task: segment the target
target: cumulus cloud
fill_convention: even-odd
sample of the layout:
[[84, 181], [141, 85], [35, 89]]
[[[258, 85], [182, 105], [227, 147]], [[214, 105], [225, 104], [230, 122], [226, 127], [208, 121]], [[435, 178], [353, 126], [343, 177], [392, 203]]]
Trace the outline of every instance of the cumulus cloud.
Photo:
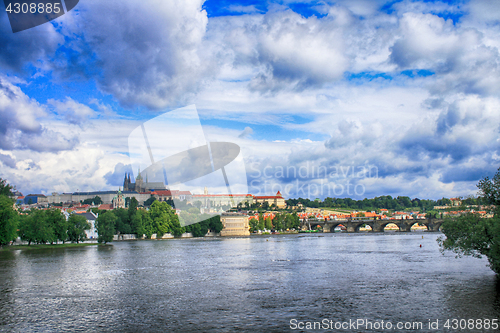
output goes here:
[[4, 165], [11, 168], [15, 168], [16, 166], [16, 162], [14, 158], [11, 155], [5, 154], [0, 153], [0, 162]]
[[454, 101], [444, 107], [437, 116], [427, 118], [413, 125], [399, 143], [402, 153], [419, 158], [433, 158], [437, 159], [448, 158], [455, 162], [465, 161], [471, 158], [480, 156], [491, 159], [495, 153], [498, 154], [500, 147], [498, 140], [498, 125], [500, 121], [500, 115], [498, 111], [500, 104], [499, 99], [481, 99], [476, 96], [468, 96]]
[[120, 162], [115, 165], [114, 170], [109, 172], [104, 175], [104, 179], [106, 180], [106, 183], [112, 186], [123, 186], [124, 179], [125, 173], [130, 174], [132, 178], [132, 182], [134, 182], [132, 169], [130, 164], [125, 164]]
[[238, 137], [241, 138], [245, 138], [251, 136], [253, 134], [253, 130], [252, 128], [247, 126], [239, 135]]
[[319, 85], [341, 78], [348, 65], [348, 60], [345, 56], [342, 32], [342, 26], [348, 13], [342, 12], [337, 12], [337, 17], [326, 20], [320, 20], [313, 16], [307, 19], [291, 11], [279, 11], [265, 15], [258, 38], [259, 61], [264, 70], [251, 83], [252, 88], [258, 90], [272, 90], [276, 88], [280, 88], [283, 83], [289, 84], [300, 90], [312, 86]]
[[475, 28], [461, 28], [453, 24], [452, 20], [446, 20], [433, 14], [411, 13], [405, 13], [399, 21], [401, 38], [397, 40], [391, 48], [390, 60], [402, 70], [407, 69], [427, 69], [437, 74], [434, 82], [429, 82], [430, 91], [436, 95], [460, 93], [487, 95], [496, 95], [500, 87], [499, 66], [500, 55], [497, 48], [486, 44], [482, 32]]
[[49, 24], [44, 24], [37, 27], [14, 34], [12, 31], [6, 11], [0, 9], [0, 45], [3, 45], [0, 49], [0, 68], [5, 71], [16, 72], [22, 72], [25, 67], [26, 63], [30, 63], [33, 67], [40, 69], [46, 69], [49, 65], [50, 58], [60, 45], [64, 44], [64, 37], [57, 32], [53, 25]]
[[[170, 107], [192, 100], [211, 118], [241, 122], [243, 132], [211, 125], [218, 140], [238, 143], [247, 162], [249, 177], [261, 186], [265, 179], [251, 176], [269, 170], [306, 167], [307, 163], [330, 168], [367, 165], [376, 167], [378, 177], [352, 180], [366, 187], [365, 196], [388, 194], [434, 197], [469, 194], [477, 179], [499, 162], [499, 63], [500, 31], [494, 10], [488, 11], [488, 1], [477, 1], [462, 6], [438, 2], [401, 1], [386, 5], [385, 1], [339, 1], [334, 5], [323, 3], [313, 9], [325, 15], [305, 17], [287, 7], [288, 0], [264, 13], [254, 11], [255, 7], [229, 7], [240, 15], [208, 18], [200, 0], [162, 2], [158, 1], [81, 1], [78, 12], [70, 12], [56, 25], [43, 25], [52, 35], [36, 40], [26, 33], [20, 42], [12, 42], [12, 36], [0, 37], [8, 47], [0, 49], [0, 66], [14, 71], [34, 65], [42, 76], [52, 69], [57, 83], [78, 76], [95, 81], [99, 90], [110, 95], [125, 107], [145, 106], [151, 109]], [[88, 107], [68, 97], [50, 97], [46, 107], [25, 95], [15, 84], [0, 79], [0, 149], [18, 149], [12, 157], [0, 156], [2, 165], [39, 170], [30, 176], [34, 186], [54, 183], [52, 190], [96, 189], [122, 185], [124, 173], [130, 171], [126, 155], [126, 136], [138, 124], [125, 120], [108, 132], [95, 111], [117, 120], [117, 115], [107, 101], [92, 99]], [[319, 184], [323, 179], [336, 184], [347, 177], [326, 178], [309, 173], [306, 177], [277, 175], [274, 180], [279, 184]], [[279, 133], [254, 133], [250, 124], [276, 125]], [[79, 139], [97, 149], [89, 149], [71, 135], [77, 127]], [[46, 123], [47, 111], [54, 110], [58, 118]], [[29, 185], [30, 181], [19, 176], [20, 183]], [[92, 126], [80, 126], [90, 119]], [[39, 155], [28, 149], [46, 152]]]
[[77, 138], [66, 138], [59, 133], [45, 127], [40, 123], [38, 119], [47, 115], [46, 111], [44, 107], [34, 100], [25, 95], [20, 88], [11, 83], [4, 77], [0, 77], [0, 149], [29, 149], [37, 151], [54, 151], [67, 149], [71, 149], [77, 142]]
[[[64, 27], [63, 32], [71, 41], [68, 45], [73, 52], [79, 52], [78, 56], [70, 57], [69, 52], [67, 59], [58, 65], [61, 72], [80, 71], [86, 76], [96, 79], [101, 90], [112, 95], [126, 107], [140, 105], [155, 109], [171, 106], [186, 102], [192, 94], [200, 87], [211, 68], [206, 62], [202, 63], [206, 50], [202, 48], [202, 40], [205, 33], [207, 18], [206, 12], [201, 9], [202, 0], [176, 1], [165, 1], [153, 0], [137, 2], [133, 0], [121, 1], [101, 1], [79, 2], [80, 14], [70, 12], [74, 19]], [[93, 69], [87, 67], [91, 62]], [[78, 58], [74, 63], [72, 58]]]
[[494, 24], [500, 22], [500, 2], [493, 0], [478, 0], [474, 1], [470, 1], [467, 5], [471, 18], [480, 22], [492, 23]]
[[67, 122], [71, 124], [80, 125], [96, 114], [95, 111], [86, 105], [79, 103], [75, 101], [70, 97], [66, 97], [65, 101], [58, 101], [50, 98], [47, 102], [48, 104], [53, 106], [58, 114], [64, 118]]

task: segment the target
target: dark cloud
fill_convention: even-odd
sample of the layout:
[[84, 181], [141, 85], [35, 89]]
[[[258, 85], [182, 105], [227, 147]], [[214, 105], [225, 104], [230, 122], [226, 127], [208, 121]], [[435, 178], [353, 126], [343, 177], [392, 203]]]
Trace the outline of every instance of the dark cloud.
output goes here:
[[16, 168], [16, 162], [14, 158], [13, 159], [10, 155], [2, 154], [0, 152], [0, 162], [1, 162], [6, 166], [10, 167], [11, 168]]
[[79, 71], [85, 77], [95, 78], [101, 90], [114, 96], [123, 106], [130, 107], [140, 105], [158, 109], [185, 103], [204, 81], [212, 68], [205, 58], [208, 50], [202, 46], [202, 42], [207, 22], [206, 12], [201, 10], [202, 0], [159, 2], [155, 1], [111, 0], [107, 1], [80, 2], [79, 7], [81, 11], [78, 15], [70, 13], [73, 17], [61, 31], [67, 38], [66, 48], [63, 53], [64, 60], [57, 65], [59, 74], [63, 76]]
[[450, 106], [446, 112], [441, 113], [437, 121], [437, 128], [436, 133], [439, 135], [443, 135], [447, 132], [451, 130], [460, 120], [460, 113], [458, 109], [456, 107]]
[[466, 138], [448, 139], [443, 139], [441, 135], [425, 133], [416, 133], [408, 132], [402, 140], [398, 144], [400, 149], [399, 152], [405, 154], [406, 156], [423, 160], [427, 158], [436, 159], [441, 159], [450, 157], [455, 161], [463, 160], [469, 157], [474, 151], [475, 142]]
[[[499, 149], [497, 129], [498, 131], [498, 114], [490, 113], [486, 110], [486, 102], [475, 97], [469, 97], [457, 100], [441, 109], [438, 117], [434, 121], [430, 118], [412, 126], [397, 143], [399, 147], [398, 152], [410, 157], [421, 159], [441, 159], [450, 158], [455, 162], [464, 161], [472, 157], [489, 156]], [[440, 108], [443, 103], [438, 103]]]
[[496, 166], [478, 167], [474, 166], [470, 167], [464, 166], [458, 167], [450, 167], [444, 170], [439, 180], [444, 183], [461, 182], [466, 182], [468, 181], [477, 183], [480, 179], [493, 174], [497, 168]]
[[108, 172], [103, 178], [107, 181], [105, 182], [111, 186], [123, 186], [124, 179], [125, 173], [130, 173], [131, 174], [132, 182], [134, 182], [131, 165], [129, 164], [126, 165], [122, 163], [118, 163], [115, 167], [113, 172]]
[[6, 11], [0, 9], [0, 67], [5, 70], [18, 72], [22, 71], [27, 62], [38, 68], [44, 62], [49, 60], [48, 57], [54, 54], [60, 44], [64, 43], [64, 37], [56, 32], [52, 24], [44, 24], [34, 28], [13, 34]]

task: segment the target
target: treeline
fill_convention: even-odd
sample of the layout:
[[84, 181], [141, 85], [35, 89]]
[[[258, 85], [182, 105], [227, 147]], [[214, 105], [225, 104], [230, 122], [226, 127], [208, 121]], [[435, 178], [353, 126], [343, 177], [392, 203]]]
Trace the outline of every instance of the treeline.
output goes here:
[[[20, 214], [14, 208], [12, 187], [0, 178], [0, 245], [6, 245], [16, 240], [18, 236], [29, 244], [33, 243], [42, 244], [58, 242], [80, 242], [87, 239], [85, 231], [92, 227], [83, 215], [71, 214], [67, 220], [65, 216], [59, 209], [35, 210]], [[159, 239], [166, 233], [170, 233], [176, 237], [190, 231], [194, 237], [203, 237], [209, 230], [220, 232], [223, 227], [219, 216], [202, 215], [205, 221], [182, 227], [177, 215], [170, 205], [165, 202], [153, 201], [148, 210], [138, 208], [138, 201], [133, 197], [129, 202], [128, 209], [119, 208], [112, 211], [100, 211], [95, 208], [91, 210], [98, 215], [95, 225], [98, 235], [98, 242], [105, 243], [112, 241], [115, 234], [136, 234], [141, 238], [144, 234], [148, 239], [155, 233]], [[187, 215], [188, 220], [191, 214], [196, 212], [192, 212]], [[191, 208], [196, 210], [199, 216], [199, 209]]]
[[67, 241], [78, 243], [87, 239], [85, 231], [91, 227], [84, 216], [71, 214], [67, 220], [61, 211], [57, 209], [51, 209], [49, 210], [33, 210], [26, 214], [19, 215], [18, 235], [22, 240], [27, 241], [29, 246], [32, 243], [41, 244], [52, 243], [59, 241], [64, 243]]
[[[306, 198], [290, 199], [286, 200], [286, 203], [291, 206], [296, 206], [299, 202], [306, 207], [317, 208], [341, 208], [356, 209], [370, 211], [380, 209], [400, 210], [411, 209], [415, 209], [428, 211], [433, 209], [436, 206], [440, 206], [451, 205], [451, 199], [443, 198], [438, 200], [422, 199], [416, 198], [412, 199], [406, 196], [399, 196], [395, 198], [389, 195], [368, 199], [356, 200], [349, 198], [334, 198], [326, 197], [323, 201], [317, 200], [312, 201]], [[470, 197], [462, 200], [462, 205], [479, 205], [486, 204], [483, 198]]]
[[253, 232], [259, 230], [265, 230], [263, 229], [281, 231], [289, 229], [295, 229], [299, 227], [300, 223], [299, 216], [295, 213], [291, 214], [287, 213], [276, 213], [273, 219], [271, 216], [264, 217], [262, 213], [257, 218], [253, 217], [249, 220], [250, 231]]
[[[188, 209], [185, 211], [181, 211], [180, 215], [184, 222], [184, 223], [189, 225], [184, 227], [186, 231], [192, 233], [193, 237], [202, 237], [206, 235], [209, 230], [213, 232], [218, 233], [224, 228], [220, 220], [220, 216], [218, 215], [200, 214], [199, 208], [193, 207]], [[201, 222], [195, 222], [201, 220]]]
[[20, 214], [14, 209], [14, 203], [12, 190], [12, 186], [8, 185], [5, 180], [0, 179], [0, 245], [6, 245], [16, 240], [18, 236], [23, 240], [27, 241], [30, 246], [33, 243], [41, 244], [52, 243], [59, 241], [64, 242], [69, 241], [77, 243], [86, 239], [86, 230], [91, 228], [84, 216], [76, 215], [71, 215], [67, 220], [63, 213], [57, 209], [41, 210], [32, 210], [26, 213]]
[[155, 233], [157, 238], [161, 238], [164, 234], [169, 233], [176, 237], [180, 236], [186, 232], [191, 232], [194, 237], [202, 237], [210, 230], [217, 232], [222, 231], [222, 224], [220, 221], [220, 216], [202, 216], [208, 220], [182, 227], [175, 211], [167, 202], [153, 201], [148, 210], [142, 209], [137, 209], [138, 205], [138, 201], [132, 197], [128, 209], [120, 208], [110, 211], [106, 211], [92, 210], [99, 215], [96, 222], [96, 228], [99, 235], [98, 241], [106, 243], [112, 240], [114, 234], [137, 234], [140, 238], [144, 234], [148, 239]]

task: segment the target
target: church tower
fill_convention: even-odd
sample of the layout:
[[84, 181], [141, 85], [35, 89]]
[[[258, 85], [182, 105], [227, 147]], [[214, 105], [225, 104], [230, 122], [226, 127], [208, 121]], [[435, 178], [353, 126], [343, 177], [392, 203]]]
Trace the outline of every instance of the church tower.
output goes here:
[[136, 178], [135, 187], [135, 191], [139, 192], [144, 192], [145, 189], [143, 187], [143, 180], [140, 171], [140, 169], [138, 169], [138, 174]]
[[125, 175], [123, 187], [124, 191], [129, 191], [130, 179], [130, 174], [127, 179], [127, 173], [125, 173]]

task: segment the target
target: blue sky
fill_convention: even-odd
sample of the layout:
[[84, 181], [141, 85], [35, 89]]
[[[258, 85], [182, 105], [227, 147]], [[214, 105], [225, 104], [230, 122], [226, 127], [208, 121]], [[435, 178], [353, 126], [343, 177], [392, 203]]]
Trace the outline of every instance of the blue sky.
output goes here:
[[[207, 140], [235, 142], [240, 146], [248, 178], [249, 191], [273, 193], [277, 189], [289, 189], [288, 197], [296, 197], [299, 189], [308, 188], [307, 196], [314, 198], [328, 195], [314, 190], [318, 186], [337, 190], [333, 196], [362, 198], [385, 195], [433, 198], [474, 195], [479, 178], [492, 175], [500, 165], [500, 72], [500, 5], [494, 1], [233, 1], [194, 0], [182, 1], [82, 1], [73, 10], [54, 21], [19, 33], [12, 33], [6, 13], [0, 12], [0, 174], [25, 194], [114, 189], [121, 185], [123, 173], [131, 171], [128, 138], [134, 128], [169, 111], [189, 105], [196, 105]], [[324, 178], [313, 171], [320, 167], [332, 171], [369, 167], [378, 171], [376, 176], [366, 177], [341, 172]], [[281, 175], [282, 168], [307, 170], [305, 177]], [[256, 170], [272, 172], [272, 177], [256, 177]], [[357, 186], [358, 192], [346, 193], [349, 184]]]

